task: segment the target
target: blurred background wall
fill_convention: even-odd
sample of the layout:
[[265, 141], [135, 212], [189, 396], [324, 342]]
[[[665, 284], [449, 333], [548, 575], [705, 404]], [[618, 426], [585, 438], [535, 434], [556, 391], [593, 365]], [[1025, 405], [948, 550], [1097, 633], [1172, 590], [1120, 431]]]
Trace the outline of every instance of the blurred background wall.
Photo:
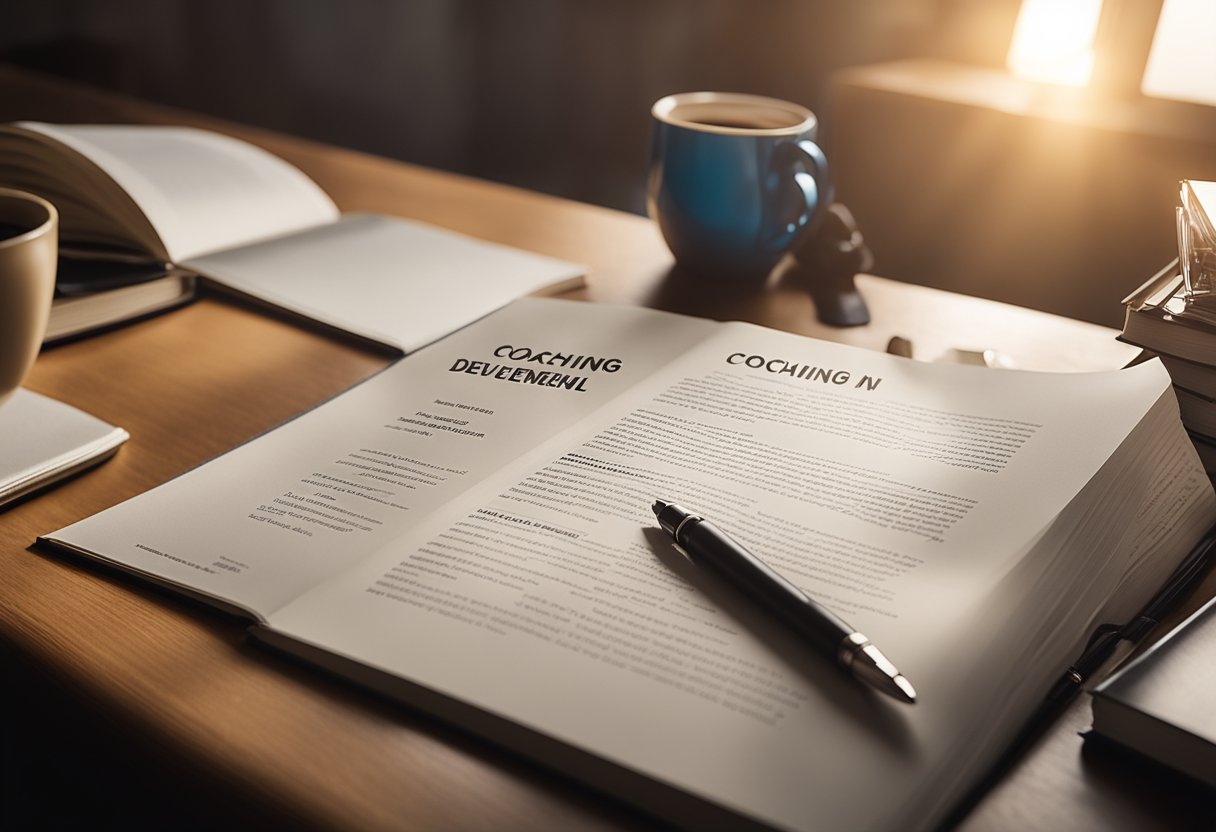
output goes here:
[[[0, 59], [158, 101], [396, 158], [640, 213], [645, 211], [643, 184], [649, 104], [666, 93], [696, 89], [739, 90], [787, 98], [808, 105], [821, 116], [824, 143], [840, 181], [840, 197], [854, 210], [876, 254], [876, 273], [1118, 324], [1121, 296], [1172, 255], [1172, 207], [1178, 177], [1216, 178], [1211, 107], [1193, 107], [1191, 114], [1127, 111], [1139, 102], [1138, 88], [1109, 64], [1100, 88], [1084, 93], [1099, 104], [1002, 106], [1001, 92], [983, 84], [1007, 80], [1004, 66], [1021, 0], [311, 0], [6, 0]], [[1145, 31], [1131, 39], [1147, 48], [1160, 0], [1106, 0], [1111, 20]], [[1086, 211], [1089, 204], [1119, 207], [1113, 214]], [[1077, 112], [1109, 113], [1120, 118], [1076, 118]], [[964, 81], [942, 87], [941, 73]], [[972, 89], [961, 101], [950, 85]]]

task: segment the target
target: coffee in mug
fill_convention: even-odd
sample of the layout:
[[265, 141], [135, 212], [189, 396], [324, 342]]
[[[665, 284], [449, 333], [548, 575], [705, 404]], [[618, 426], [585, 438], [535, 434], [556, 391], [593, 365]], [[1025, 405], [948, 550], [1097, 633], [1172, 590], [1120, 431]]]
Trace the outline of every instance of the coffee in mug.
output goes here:
[[825, 156], [815, 142], [817, 119], [809, 109], [783, 100], [737, 93], [699, 92], [667, 96], [654, 104], [647, 187], [648, 209], [680, 266], [696, 271], [750, 280], [763, 278], [787, 252], [818, 225], [832, 199], [832, 188]]

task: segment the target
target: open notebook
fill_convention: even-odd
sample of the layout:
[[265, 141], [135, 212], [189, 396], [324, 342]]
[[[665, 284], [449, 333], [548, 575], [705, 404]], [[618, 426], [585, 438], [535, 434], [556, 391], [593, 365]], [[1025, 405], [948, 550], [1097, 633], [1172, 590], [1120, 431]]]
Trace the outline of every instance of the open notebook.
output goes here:
[[[564, 291], [582, 283], [582, 266], [479, 240], [420, 223], [373, 214], [341, 215], [332, 200], [301, 171], [262, 149], [230, 137], [193, 128], [137, 125], [58, 125], [24, 122], [0, 128], [0, 182], [45, 196], [60, 209], [62, 256], [178, 267], [160, 294], [132, 296], [130, 302], [172, 306], [171, 290], [190, 291], [179, 275], [183, 269], [206, 278], [209, 283], [404, 352], [421, 347], [527, 293]], [[52, 333], [65, 328], [52, 321]]]

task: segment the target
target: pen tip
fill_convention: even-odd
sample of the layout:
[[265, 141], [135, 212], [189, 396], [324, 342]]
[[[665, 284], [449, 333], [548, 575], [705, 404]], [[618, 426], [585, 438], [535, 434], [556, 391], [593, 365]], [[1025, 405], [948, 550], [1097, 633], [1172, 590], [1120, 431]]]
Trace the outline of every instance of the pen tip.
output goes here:
[[[847, 665], [854, 675], [883, 693], [903, 703], [914, 704], [916, 700], [916, 693], [912, 685], [878, 649], [867, 640], [856, 652], [851, 663]], [[859, 633], [855, 635], [864, 639]]]
[[916, 692], [908, 680], [901, 675], [896, 675], [892, 681], [899, 692], [898, 698], [909, 704], [914, 704], [916, 701]]
[[667, 504], [660, 500], [655, 500], [652, 507], [653, 513], [657, 516], [666, 508]]

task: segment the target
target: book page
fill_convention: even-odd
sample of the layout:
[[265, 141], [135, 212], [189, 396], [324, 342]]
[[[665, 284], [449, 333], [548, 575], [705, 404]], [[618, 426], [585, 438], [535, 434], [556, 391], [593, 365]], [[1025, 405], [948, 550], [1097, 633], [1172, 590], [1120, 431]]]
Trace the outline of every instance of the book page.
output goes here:
[[339, 212], [326, 194], [297, 168], [258, 147], [224, 135], [186, 127], [89, 125], [53, 125], [22, 121], [19, 126], [49, 136], [90, 159], [134, 200], [156, 231], [168, 260], [177, 263], [203, 254], [335, 221]]
[[[992, 705], [1028, 669], [1038, 680], [1063, 668], [1018, 666], [1036, 621], [1017, 617], [1035, 581], [1019, 580], [1002, 621], [986, 621], [979, 606], [1043, 543], [1065, 536], [1052, 531], [1063, 512], [1068, 530], [1095, 523], [1095, 512], [1064, 512], [1167, 389], [1168, 378], [1156, 364], [1118, 373], [1055, 376], [924, 364], [741, 325], [728, 325], [665, 369], [480, 484], [368, 558], [269, 617], [274, 632], [423, 687], [777, 828], [902, 829], [932, 825], [992, 759], [1027, 711]], [[823, 657], [810, 652], [749, 602], [684, 559], [657, 528], [650, 507], [655, 498], [677, 502], [706, 516], [874, 640], [921, 694], [914, 708], [896, 704], [855, 684]], [[1189, 503], [1212, 514], [1210, 489], [1192, 464]], [[1102, 528], [1118, 541], [1135, 512], [1101, 516]]]
[[262, 616], [393, 539], [438, 507], [514, 458], [594, 411], [699, 340], [715, 324], [647, 311], [542, 299], [527, 299], [410, 357], [319, 407], [143, 495], [47, 536], [54, 542]]
[[226, 287], [343, 330], [410, 353], [520, 296], [542, 290], [562, 290], [581, 283], [582, 266], [487, 242], [428, 225], [379, 215], [351, 214], [332, 224], [191, 260], [188, 267]]

